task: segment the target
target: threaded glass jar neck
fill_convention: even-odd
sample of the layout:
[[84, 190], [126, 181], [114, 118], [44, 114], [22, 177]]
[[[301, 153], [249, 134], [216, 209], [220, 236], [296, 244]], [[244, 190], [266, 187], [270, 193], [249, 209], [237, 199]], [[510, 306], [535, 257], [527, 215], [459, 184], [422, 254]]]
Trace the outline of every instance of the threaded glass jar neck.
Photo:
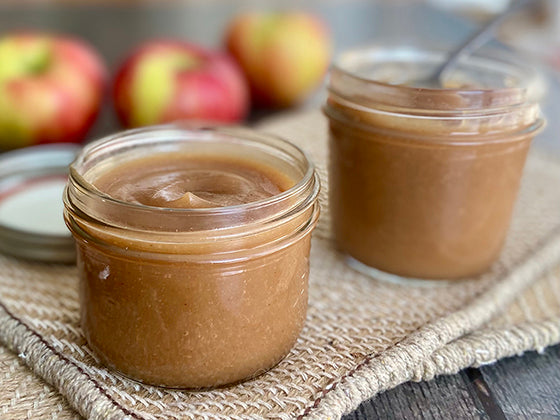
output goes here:
[[[87, 146], [70, 167], [70, 176], [65, 195], [66, 210], [73, 219], [79, 219], [91, 226], [104, 227], [108, 231], [120, 231], [124, 235], [149, 235], [154, 232], [165, 237], [165, 241], [184, 242], [187, 235], [194, 241], [204, 242], [219, 239], [250, 236], [296, 219], [315, 205], [319, 189], [319, 182], [312, 163], [301, 149], [283, 139], [240, 128], [210, 128], [169, 125], [127, 131], [102, 139]], [[100, 173], [113, 167], [141, 157], [148, 157], [158, 153], [176, 153], [211, 154], [229, 157], [242, 157], [260, 162], [286, 175], [293, 180], [293, 186], [277, 195], [245, 204], [224, 207], [204, 208], [174, 208], [156, 207], [118, 200], [97, 189], [93, 182]]]
[[372, 46], [346, 51], [336, 60], [330, 74], [328, 89], [329, 95], [325, 109], [328, 117], [367, 129], [385, 129], [406, 132], [409, 128], [418, 139], [424, 135], [436, 139], [442, 132], [445, 138], [451, 133], [459, 136], [453, 141], [459, 141], [461, 135], [492, 136], [496, 134], [503, 137], [503, 133], [524, 133], [538, 130], [543, 125], [538, 101], [542, 93], [542, 81], [535, 69], [518, 61], [513, 55], [502, 52], [495, 52], [475, 54], [460, 62], [446, 77], [445, 85], [441, 88], [427, 88], [418, 83], [427, 78], [446, 59], [446, 52], [409, 46]]
[[443, 112], [473, 111], [495, 109], [537, 102], [542, 94], [542, 82], [536, 69], [522, 62], [516, 57], [501, 50], [475, 54], [462, 60], [446, 75], [444, 84], [441, 88], [423, 87], [421, 82], [430, 76], [446, 58], [446, 51], [409, 46], [398, 46], [390, 47], [373, 46], [350, 50], [340, 55], [333, 66], [330, 79], [330, 91], [341, 97], [351, 98], [357, 103], [365, 106], [369, 104], [390, 107], [398, 107], [419, 112]]

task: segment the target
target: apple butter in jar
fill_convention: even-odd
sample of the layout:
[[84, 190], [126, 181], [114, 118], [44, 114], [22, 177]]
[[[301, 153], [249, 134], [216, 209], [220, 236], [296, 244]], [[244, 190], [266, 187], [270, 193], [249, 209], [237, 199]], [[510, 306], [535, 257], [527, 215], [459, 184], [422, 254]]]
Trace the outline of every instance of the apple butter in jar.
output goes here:
[[329, 196], [335, 242], [352, 266], [375, 277], [391, 280], [416, 279], [457, 279], [477, 275], [487, 270], [500, 254], [509, 225], [527, 153], [532, 140], [544, 125], [537, 102], [538, 78], [534, 70], [501, 53], [476, 54], [462, 61], [449, 73], [442, 88], [427, 88], [416, 82], [426, 79], [446, 57], [444, 52], [412, 47], [371, 47], [343, 52], [330, 73], [328, 98], [324, 109], [329, 121]]
[[71, 166], [69, 180], [65, 193], [65, 219], [77, 243], [80, 284], [81, 325], [88, 343], [104, 364], [142, 382], [168, 387], [203, 388], [233, 383], [262, 373], [279, 362], [293, 346], [303, 326], [307, 308], [310, 238], [319, 214], [318, 200], [319, 182], [312, 164], [299, 148], [281, 139], [235, 128], [191, 128], [175, 125], [127, 131], [88, 145]]

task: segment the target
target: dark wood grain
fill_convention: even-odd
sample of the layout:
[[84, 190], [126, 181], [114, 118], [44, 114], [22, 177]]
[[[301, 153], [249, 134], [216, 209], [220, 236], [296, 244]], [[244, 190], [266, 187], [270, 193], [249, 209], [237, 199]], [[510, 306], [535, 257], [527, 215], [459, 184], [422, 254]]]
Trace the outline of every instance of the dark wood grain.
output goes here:
[[493, 392], [484, 379], [479, 369], [471, 368], [466, 368], [465, 373], [469, 379], [487, 415], [493, 420], [506, 420], [506, 417], [502, 409], [496, 400]]
[[438, 377], [431, 381], [416, 383], [412, 382], [403, 384], [393, 389], [380, 394], [371, 400], [362, 403], [356, 411], [344, 417], [343, 420], [397, 419], [432, 419], [436, 420], [461, 419], [491, 419], [491, 417], [487, 414], [470, 378], [464, 371], [456, 375]]
[[493, 392], [494, 397], [508, 419], [540, 419], [544, 420], [555, 419], [560, 419], [560, 344], [548, 349], [541, 354], [530, 352], [522, 357], [516, 357], [505, 359], [496, 364], [483, 367], [480, 370], [485, 381]]
[[549, 420], [560, 419], [560, 344], [548, 349], [541, 354], [530, 352], [521, 357], [512, 357], [478, 369], [468, 369], [456, 375], [438, 377], [428, 382], [406, 383], [379, 395], [361, 404], [357, 410], [342, 419], [347, 420], [400, 419], [412, 420], [421, 419], [465, 419], [516, 420], [520, 419], [541, 420]]

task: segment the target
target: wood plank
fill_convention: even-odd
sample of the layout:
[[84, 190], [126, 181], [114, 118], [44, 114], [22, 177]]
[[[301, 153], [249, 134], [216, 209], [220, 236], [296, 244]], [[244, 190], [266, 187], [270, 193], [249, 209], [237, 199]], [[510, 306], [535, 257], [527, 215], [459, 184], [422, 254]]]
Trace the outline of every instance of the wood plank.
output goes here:
[[473, 388], [482, 404], [487, 415], [493, 420], [506, 420], [506, 416], [495, 398], [489, 386], [485, 381], [479, 369], [469, 368], [465, 369], [465, 373], [468, 377]]
[[456, 375], [436, 377], [433, 381], [416, 383], [412, 382], [403, 384], [393, 389], [380, 394], [371, 400], [362, 403], [358, 409], [352, 413], [343, 417], [343, 420], [398, 419], [405, 419], [409, 420], [420, 419], [448, 420], [452, 419], [492, 419], [486, 413], [483, 404], [478, 395], [470, 378], [464, 371]]
[[486, 419], [495, 420], [512, 419], [551, 420], [560, 418], [560, 345], [548, 348], [541, 354], [530, 352], [521, 357], [515, 357], [502, 360], [495, 364], [476, 369], [468, 369], [456, 375], [436, 377], [433, 381], [417, 383], [405, 383], [396, 388], [380, 394], [371, 400], [364, 402], [357, 410], [343, 418], [343, 420], [361, 420], [402, 418], [407, 420], [422, 419]]
[[485, 381], [489, 386], [496, 400], [508, 419], [530, 419], [534, 420], [541, 419], [560, 419], [560, 345], [546, 349], [542, 354], [530, 352], [521, 357], [515, 357], [503, 360], [495, 364], [482, 367], [480, 370]]

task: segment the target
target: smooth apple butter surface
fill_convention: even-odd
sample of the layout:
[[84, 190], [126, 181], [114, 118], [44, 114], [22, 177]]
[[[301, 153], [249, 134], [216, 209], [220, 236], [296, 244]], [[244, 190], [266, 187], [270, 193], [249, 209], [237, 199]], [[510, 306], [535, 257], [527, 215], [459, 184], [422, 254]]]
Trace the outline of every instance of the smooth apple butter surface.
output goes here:
[[281, 173], [252, 161], [229, 160], [219, 156], [215, 157], [169, 154], [162, 154], [135, 160], [111, 169], [93, 181], [95, 187], [114, 198], [123, 201], [157, 207], [180, 208], [205, 208], [230, 206], [244, 204], [267, 198], [278, 194], [292, 186], [294, 182]]
[[[150, 384], [189, 388], [210, 387], [236, 382], [266, 371], [280, 361], [293, 346], [304, 323], [307, 306], [310, 236], [318, 215], [316, 177], [304, 159], [300, 168], [291, 162], [291, 169], [275, 157], [274, 142], [267, 156], [255, 146], [256, 140], [235, 148], [221, 147], [219, 138], [214, 144], [203, 145], [204, 151], [180, 148], [175, 152], [148, 150], [131, 158], [123, 154], [101, 160], [87, 169], [87, 156], [102, 152], [90, 148], [82, 162], [82, 175], [99, 197], [82, 207], [96, 218], [80, 215], [80, 191], [70, 183], [66, 195], [67, 221], [77, 240], [79, 270], [82, 276], [80, 291], [82, 328], [89, 344], [104, 363], [131, 377]], [[187, 145], [196, 132], [179, 132], [170, 133]], [[130, 141], [124, 133], [123, 145]], [[114, 207], [105, 208], [109, 200]]]
[[336, 246], [364, 271], [382, 277], [387, 273], [405, 278], [426, 279], [453, 279], [476, 275], [486, 271], [499, 255], [509, 226], [526, 156], [533, 137], [543, 125], [538, 106], [528, 95], [529, 87], [524, 85], [523, 72], [513, 64], [492, 59], [474, 57], [456, 72], [466, 83], [453, 82], [458, 88], [426, 89], [403, 83], [408, 80], [421, 80], [431, 73], [435, 55], [426, 51], [396, 50], [358, 50], [345, 54], [332, 71], [325, 113], [329, 118], [329, 200]]

